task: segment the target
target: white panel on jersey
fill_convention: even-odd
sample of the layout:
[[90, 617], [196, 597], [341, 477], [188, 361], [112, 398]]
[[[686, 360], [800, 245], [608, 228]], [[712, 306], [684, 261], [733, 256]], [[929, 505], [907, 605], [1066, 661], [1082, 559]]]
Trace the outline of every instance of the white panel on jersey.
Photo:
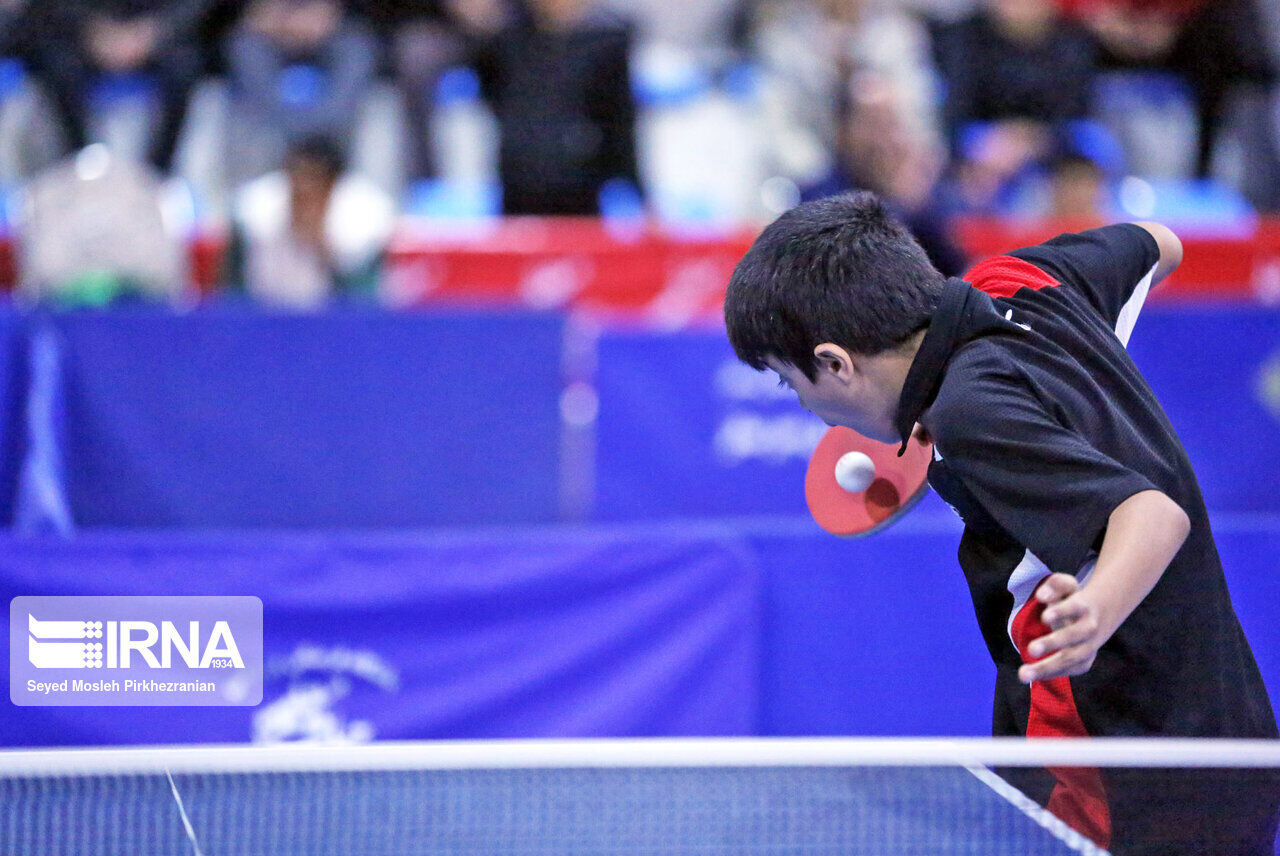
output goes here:
[[1130, 298], [1121, 309], [1118, 315], [1115, 330], [1117, 336], [1126, 348], [1136, 323], [1140, 312], [1148, 295], [1158, 262], [1139, 282], [1135, 287]]
[[[1040, 582], [1052, 573], [1044, 563], [1027, 549], [1021, 562], [1015, 567], [1008, 580], [1006, 587], [1014, 597], [1014, 604], [1007, 621], [1007, 631], [1011, 642], [1017, 648], [1012, 629], [1014, 619], [1034, 593]], [[1094, 553], [1076, 574], [1077, 581], [1082, 586], [1087, 582], [1096, 565], [1097, 557]]]

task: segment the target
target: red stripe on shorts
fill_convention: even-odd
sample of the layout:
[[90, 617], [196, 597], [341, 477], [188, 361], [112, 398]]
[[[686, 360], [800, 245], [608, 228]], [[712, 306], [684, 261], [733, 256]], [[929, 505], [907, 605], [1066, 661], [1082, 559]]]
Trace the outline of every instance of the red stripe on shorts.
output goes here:
[[[1097, 768], [1071, 767], [1050, 767], [1049, 772], [1057, 779], [1046, 808], [1054, 815], [1104, 849], [1109, 846], [1112, 831], [1107, 799], [1100, 772]], [[1049, 680], [1033, 682], [1030, 689], [1030, 706], [1026, 734], [1027, 738], [1046, 737], [1063, 738], [1088, 736], [1073, 697], [1069, 677], [1060, 677]], [[1045, 606], [1033, 595], [1014, 617], [1012, 625], [1012, 640], [1026, 663], [1035, 662], [1024, 653], [1029, 642], [1051, 632], [1051, 628], [1041, 619]]]

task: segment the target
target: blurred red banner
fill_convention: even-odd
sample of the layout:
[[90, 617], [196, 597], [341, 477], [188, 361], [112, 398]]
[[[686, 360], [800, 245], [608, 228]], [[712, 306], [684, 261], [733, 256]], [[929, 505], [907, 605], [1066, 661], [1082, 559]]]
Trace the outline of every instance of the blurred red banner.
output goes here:
[[[678, 236], [644, 224], [622, 229], [591, 218], [513, 218], [472, 223], [442, 223], [405, 219], [389, 249], [384, 295], [392, 306], [410, 306], [442, 301], [478, 303], [514, 303], [547, 309], [580, 308], [673, 326], [718, 318], [724, 290], [734, 266], [753, 240], [752, 231]], [[1181, 230], [1185, 249], [1183, 265], [1157, 293], [1158, 299], [1199, 298], [1280, 302], [1280, 218], [1263, 218], [1250, 236], [1218, 236]], [[1088, 227], [1080, 222], [1019, 222], [969, 217], [956, 224], [958, 242], [975, 260], [1045, 240], [1059, 233]], [[191, 243], [191, 276], [201, 294], [216, 293], [225, 241], [221, 235], [209, 232]], [[0, 286], [11, 288], [18, 278], [16, 254], [10, 240], [0, 235]]]

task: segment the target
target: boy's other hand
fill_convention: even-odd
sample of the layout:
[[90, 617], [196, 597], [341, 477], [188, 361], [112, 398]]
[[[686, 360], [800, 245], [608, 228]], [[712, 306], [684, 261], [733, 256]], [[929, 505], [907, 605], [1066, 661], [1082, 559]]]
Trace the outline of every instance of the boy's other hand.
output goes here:
[[1024, 683], [1082, 674], [1093, 665], [1097, 652], [1115, 630], [1099, 605], [1091, 596], [1087, 588], [1082, 588], [1075, 577], [1057, 572], [1045, 578], [1033, 595], [1046, 606], [1040, 618], [1052, 631], [1033, 640], [1023, 654], [1029, 662], [1020, 668], [1019, 677]]
[[1026, 683], [1086, 672], [1092, 665], [1099, 649], [1150, 592], [1190, 532], [1191, 523], [1185, 511], [1171, 497], [1155, 489], [1138, 492], [1117, 506], [1109, 517], [1104, 540], [1088, 583], [1082, 588], [1074, 576], [1056, 573], [1043, 578], [1034, 595], [1044, 608], [1039, 621], [1051, 631], [1031, 641], [1022, 652], [1027, 663], [1019, 669], [1019, 678]]

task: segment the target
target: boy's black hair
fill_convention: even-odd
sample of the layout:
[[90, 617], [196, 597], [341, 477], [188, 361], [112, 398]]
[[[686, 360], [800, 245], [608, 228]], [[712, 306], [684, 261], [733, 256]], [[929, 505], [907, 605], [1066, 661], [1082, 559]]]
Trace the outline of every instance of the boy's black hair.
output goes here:
[[812, 381], [817, 379], [814, 347], [828, 341], [861, 355], [874, 355], [897, 346], [927, 326], [940, 297], [945, 278], [930, 262], [918, 243], [871, 192], [857, 192], [804, 203], [782, 215], [764, 230], [735, 268], [723, 305], [729, 338], [740, 360], [757, 369], [764, 369], [767, 356], [796, 367]]

